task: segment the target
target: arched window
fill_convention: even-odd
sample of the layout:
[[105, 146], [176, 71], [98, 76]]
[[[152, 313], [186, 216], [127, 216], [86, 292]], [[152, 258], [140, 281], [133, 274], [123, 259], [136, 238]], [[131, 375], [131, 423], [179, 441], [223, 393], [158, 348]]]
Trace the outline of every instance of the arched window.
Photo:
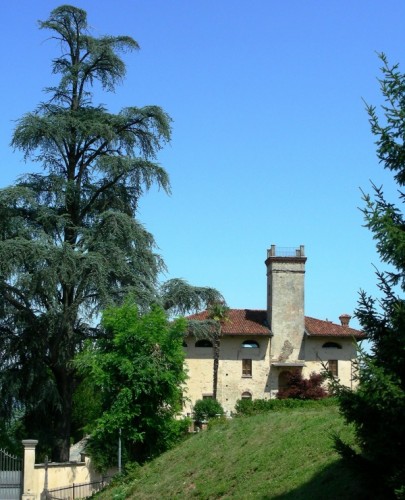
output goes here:
[[255, 341], [249, 340], [245, 340], [241, 345], [242, 348], [259, 348], [259, 343]]
[[325, 348], [333, 348], [342, 349], [342, 346], [339, 344], [335, 342], [325, 342], [322, 347]]
[[212, 343], [209, 340], [205, 339], [200, 339], [202, 340], [198, 340], [195, 344], [195, 347], [199, 347], [208, 348], [213, 347]]
[[252, 394], [248, 391], [246, 391], [242, 393], [241, 398], [243, 400], [252, 400]]
[[183, 340], [182, 347], [187, 348], [188, 347], [186, 342], [184, 341]]

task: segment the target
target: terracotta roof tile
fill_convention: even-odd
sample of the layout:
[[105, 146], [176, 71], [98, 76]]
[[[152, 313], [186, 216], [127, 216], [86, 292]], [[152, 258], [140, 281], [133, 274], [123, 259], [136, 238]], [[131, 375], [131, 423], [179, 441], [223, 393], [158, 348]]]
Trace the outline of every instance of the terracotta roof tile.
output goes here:
[[333, 323], [331, 321], [321, 320], [310, 317], [305, 317], [305, 329], [308, 336], [318, 336], [341, 337], [347, 337], [364, 338], [364, 333], [358, 330], [351, 328], [348, 326], [344, 326]]
[[[230, 309], [228, 314], [229, 320], [225, 322], [222, 327], [222, 335], [258, 335], [265, 336], [271, 333], [268, 326], [266, 310], [236, 309]], [[329, 321], [321, 320], [309, 317], [305, 317], [305, 331], [308, 336], [346, 337], [364, 338], [364, 334], [360, 331], [349, 327], [336, 324]], [[191, 320], [204, 320], [209, 319], [209, 311], [203, 311], [187, 317]]]
[[[222, 326], [222, 334], [227, 335], [270, 335], [270, 331], [267, 324], [266, 314], [266, 310], [235, 309], [230, 309], [228, 315], [228, 321], [225, 321]], [[209, 311], [204, 311], [188, 316], [188, 319], [195, 320], [204, 320], [209, 319]]]

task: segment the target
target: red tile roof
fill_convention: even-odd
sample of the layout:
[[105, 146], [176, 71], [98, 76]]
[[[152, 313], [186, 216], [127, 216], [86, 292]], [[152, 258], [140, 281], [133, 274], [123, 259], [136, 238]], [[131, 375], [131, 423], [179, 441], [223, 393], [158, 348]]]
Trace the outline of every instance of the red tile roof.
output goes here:
[[352, 328], [348, 326], [344, 326], [336, 324], [326, 320], [321, 320], [310, 317], [305, 317], [305, 330], [308, 336], [346, 337], [364, 338], [364, 333], [358, 330]]
[[[234, 309], [230, 309], [228, 313], [228, 321], [225, 321], [222, 326], [222, 334], [227, 335], [262, 335], [260, 336], [270, 335], [270, 331], [267, 322], [266, 310]], [[209, 311], [204, 311], [188, 316], [188, 319], [193, 320], [205, 320], [209, 319]]]
[[[230, 309], [228, 315], [228, 321], [224, 322], [222, 326], [222, 335], [258, 335], [265, 336], [271, 334], [267, 321], [267, 315], [266, 310], [234, 309]], [[338, 325], [329, 321], [321, 320], [309, 317], [305, 317], [305, 331], [308, 336], [343, 337], [348, 337], [363, 338], [364, 336], [361, 331], [345, 326]], [[205, 320], [209, 319], [209, 311], [203, 311], [187, 317], [191, 320]]]

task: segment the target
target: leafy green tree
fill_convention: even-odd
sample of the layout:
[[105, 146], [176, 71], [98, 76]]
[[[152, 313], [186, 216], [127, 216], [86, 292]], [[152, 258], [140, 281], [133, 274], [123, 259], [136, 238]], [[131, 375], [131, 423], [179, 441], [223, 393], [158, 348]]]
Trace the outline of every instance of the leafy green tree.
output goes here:
[[[367, 460], [369, 468], [374, 475], [380, 475], [387, 486], [401, 498], [405, 497], [405, 302], [402, 296], [405, 289], [405, 219], [400, 208], [385, 198], [382, 188], [373, 185], [374, 195], [364, 195], [365, 207], [363, 211], [367, 227], [372, 231], [381, 260], [392, 270], [377, 273], [378, 283], [382, 298], [378, 300], [362, 292], [356, 314], [367, 337], [371, 342], [371, 352], [360, 354], [359, 387], [355, 392], [338, 386], [341, 410], [348, 421], [354, 423], [362, 457]], [[385, 56], [381, 54], [383, 78], [379, 81], [384, 101], [381, 117], [374, 106], [367, 106], [372, 132], [376, 136], [377, 156], [384, 167], [392, 172], [399, 187], [399, 203], [404, 203], [405, 165], [405, 75], [399, 71], [398, 65], [390, 66]], [[348, 451], [342, 442], [337, 443], [341, 450]]]
[[40, 163], [43, 172], [24, 175], [14, 186], [0, 190], [0, 382], [1, 418], [8, 419], [18, 410], [24, 412], [24, 423], [27, 434], [52, 448], [52, 459], [60, 461], [68, 459], [72, 416], [72, 397], [79, 381], [71, 361], [86, 339], [98, 337], [99, 329], [94, 326], [101, 310], [131, 293], [141, 310], [156, 301], [157, 277], [164, 264], [155, 251], [154, 239], [135, 218], [139, 197], [154, 184], [166, 191], [170, 189], [167, 172], [155, 162], [158, 151], [170, 138], [170, 117], [158, 106], [128, 107], [114, 115], [104, 107], [93, 103], [92, 88], [98, 84], [104, 91], [113, 91], [125, 76], [125, 65], [120, 54], [138, 49], [138, 43], [129, 36], [104, 36], [96, 38], [90, 34], [85, 11], [67, 4], [52, 10], [48, 20], [40, 23], [40, 28], [49, 30], [61, 49], [60, 55], [53, 60], [53, 72], [60, 76], [59, 85], [46, 89], [48, 99], [18, 121], [12, 140], [13, 147], [22, 151], [26, 158]]
[[182, 407], [182, 385], [186, 378], [182, 344], [187, 321], [180, 319], [169, 322], [163, 309], [155, 305], [150, 312], [141, 314], [136, 306], [127, 301], [124, 305], [107, 309], [103, 314], [102, 323], [106, 335], [95, 342], [88, 341], [84, 350], [77, 356], [75, 364], [101, 401], [101, 411], [93, 421], [89, 423], [86, 430], [91, 433], [89, 449], [99, 467], [104, 468], [112, 463], [116, 464], [118, 434], [120, 429], [126, 459], [139, 462], [157, 455], [169, 447], [176, 439], [181, 422], [175, 420]]

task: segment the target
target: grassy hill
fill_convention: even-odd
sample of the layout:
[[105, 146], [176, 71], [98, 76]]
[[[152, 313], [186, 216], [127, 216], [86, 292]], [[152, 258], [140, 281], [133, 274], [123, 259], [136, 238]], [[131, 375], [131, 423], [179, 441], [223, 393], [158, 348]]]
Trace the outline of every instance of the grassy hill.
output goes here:
[[117, 485], [96, 498], [108, 500], [134, 499], [210, 499], [219, 498], [250, 499], [323, 499], [346, 499], [355, 500], [378, 497], [369, 484], [370, 491], [366, 491], [357, 472], [346, 467], [333, 449], [332, 434], [337, 433], [348, 441], [353, 439], [353, 430], [343, 422], [335, 406], [311, 409], [299, 409], [275, 412], [250, 417], [236, 418], [209, 430], [192, 436], [179, 446], [146, 465], [135, 470], [126, 483]]

